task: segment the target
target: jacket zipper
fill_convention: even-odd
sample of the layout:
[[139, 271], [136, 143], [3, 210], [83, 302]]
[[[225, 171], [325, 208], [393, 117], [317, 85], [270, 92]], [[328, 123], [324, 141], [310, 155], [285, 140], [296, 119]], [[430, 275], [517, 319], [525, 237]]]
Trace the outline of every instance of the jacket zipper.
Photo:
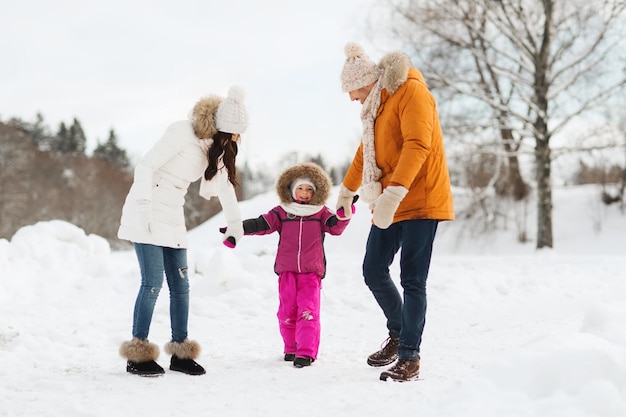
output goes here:
[[298, 269], [298, 273], [301, 273], [301, 263], [300, 261], [301, 257], [302, 237], [302, 233], [303, 219], [301, 216], [299, 223], [299, 229], [298, 244], [297, 263]]

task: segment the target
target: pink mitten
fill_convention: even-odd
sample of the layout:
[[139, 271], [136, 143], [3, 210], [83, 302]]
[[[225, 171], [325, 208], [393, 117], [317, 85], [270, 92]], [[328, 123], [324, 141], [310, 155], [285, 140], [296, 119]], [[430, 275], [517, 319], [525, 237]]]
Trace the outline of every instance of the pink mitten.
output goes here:
[[[344, 209], [343, 207], [342, 207], [338, 209], [336, 213], [339, 219], [343, 219], [342, 220], [346, 218], [345, 216]], [[355, 214], [356, 210], [356, 208], [354, 204], [351, 205], [351, 210], [352, 214]]]
[[233, 222], [228, 222], [228, 226], [224, 228], [220, 228], [220, 232], [224, 233], [223, 240], [224, 245], [230, 248], [235, 248], [237, 241], [243, 237], [243, 223], [240, 221], [235, 221]]
[[347, 208], [352, 205], [352, 208], [354, 203], [353, 199], [356, 193], [348, 189], [342, 184], [340, 188], [337, 202], [336, 207], [337, 218], [340, 220], [345, 220], [349, 219], [354, 212], [351, 208], [351, 213], [346, 213]]

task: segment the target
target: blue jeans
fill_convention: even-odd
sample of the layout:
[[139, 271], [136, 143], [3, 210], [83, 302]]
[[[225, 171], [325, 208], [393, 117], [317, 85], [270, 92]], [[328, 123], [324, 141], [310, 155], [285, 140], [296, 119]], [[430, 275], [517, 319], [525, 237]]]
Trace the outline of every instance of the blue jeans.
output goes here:
[[[419, 358], [420, 346], [425, 323], [427, 305], [426, 284], [434, 240], [439, 220], [422, 219], [404, 221], [392, 224], [388, 229], [381, 229], [372, 224], [368, 239], [363, 265], [363, 274], [367, 285], [387, 318], [387, 327], [391, 335], [399, 338], [398, 358], [403, 359], [412, 359]], [[403, 289], [403, 299], [389, 274], [389, 268], [396, 254], [402, 247], [400, 262], [400, 283]]]
[[170, 319], [173, 342], [182, 342], [187, 338], [189, 305], [189, 285], [187, 269], [187, 249], [178, 249], [145, 244], [134, 243], [135, 248], [141, 272], [141, 284], [134, 308], [133, 327], [133, 337], [141, 339], [147, 339], [155, 305], [162, 286], [164, 272], [167, 279], [170, 295]]

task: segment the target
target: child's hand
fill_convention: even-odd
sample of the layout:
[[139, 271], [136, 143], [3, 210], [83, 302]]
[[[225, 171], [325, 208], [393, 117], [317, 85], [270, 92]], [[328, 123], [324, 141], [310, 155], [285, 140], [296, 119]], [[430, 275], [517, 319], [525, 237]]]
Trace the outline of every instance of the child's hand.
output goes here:
[[[231, 249], [236, 247], [236, 241], [235, 237], [231, 236], [228, 236], [227, 238], [223, 240], [223, 244], [227, 247], [231, 248]], [[228, 229], [227, 227], [222, 227], [218, 230], [225, 235]]]
[[[354, 204], [357, 200], [358, 202], [359, 197], [358, 195], [354, 195], [351, 206], [351, 213], [355, 215], [356, 209], [356, 208]], [[338, 218], [342, 219], [346, 219], [346, 218], [343, 206], [337, 210], [336, 215], [337, 213]], [[349, 215], [348, 218], [350, 217]]]
[[[338, 209], [336, 213], [338, 217], [342, 219], [346, 219], [343, 206], [339, 209]], [[355, 205], [351, 205], [351, 210], [352, 214], [355, 214], [356, 210]]]
[[[351, 217], [351, 213], [345, 213], [345, 211], [350, 204], [354, 204], [354, 197], [357, 193], [348, 189], [342, 184], [339, 191], [339, 194], [336, 206], [336, 210], [337, 215], [340, 220], [346, 220]], [[341, 209], [341, 214], [339, 213]], [[349, 202], [352, 200], [352, 203]]]

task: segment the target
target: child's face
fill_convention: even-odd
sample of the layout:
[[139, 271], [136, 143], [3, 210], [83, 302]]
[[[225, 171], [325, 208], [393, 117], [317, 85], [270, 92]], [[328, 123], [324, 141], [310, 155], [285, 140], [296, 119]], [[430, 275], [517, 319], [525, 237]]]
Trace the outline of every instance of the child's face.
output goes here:
[[295, 193], [296, 200], [300, 202], [307, 203], [310, 201], [314, 194], [314, 190], [313, 190], [312, 186], [311, 186], [307, 184], [300, 184], [296, 189], [294, 195]]

